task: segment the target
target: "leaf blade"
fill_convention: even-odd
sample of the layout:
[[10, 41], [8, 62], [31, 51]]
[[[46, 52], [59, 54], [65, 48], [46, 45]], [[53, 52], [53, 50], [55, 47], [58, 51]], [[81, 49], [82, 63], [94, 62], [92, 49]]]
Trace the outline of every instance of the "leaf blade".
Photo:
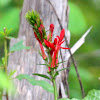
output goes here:
[[16, 78], [20, 80], [24, 79], [29, 80], [27, 81], [33, 85], [37, 85], [40, 86], [47, 91], [53, 93], [54, 92], [53, 87], [52, 85], [47, 82], [43, 80], [37, 80], [30, 76], [26, 74], [21, 74], [16, 77]]
[[30, 49], [30, 47], [26, 46], [23, 45], [23, 40], [20, 41], [16, 43], [10, 48], [10, 52], [19, 51], [25, 49]]
[[35, 73], [31, 75], [36, 75], [47, 79], [51, 81], [50, 77], [46, 76], [48, 75], [42, 74]]

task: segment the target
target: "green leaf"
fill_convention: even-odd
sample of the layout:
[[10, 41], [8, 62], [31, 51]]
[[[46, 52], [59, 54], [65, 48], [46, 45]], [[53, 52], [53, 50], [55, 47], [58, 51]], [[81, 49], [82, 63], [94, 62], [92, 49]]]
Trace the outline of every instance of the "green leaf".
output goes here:
[[62, 71], [66, 69], [67, 69], [69, 68], [64, 68], [59, 70], [58, 71], [58, 72]]
[[36, 64], [38, 65], [42, 65], [51, 66], [49, 64]]
[[9, 78], [9, 80], [12, 76], [16, 71], [16, 70], [13, 71], [11, 70], [8, 76]]
[[56, 63], [59, 64], [66, 62], [67, 61], [63, 61], [61, 62]]
[[100, 90], [96, 90], [94, 89], [90, 91], [89, 91], [88, 95], [82, 100], [100, 100]]
[[0, 32], [3, 36], [4, 36], [4, 32]]
[[58, 74], [59, 75], [58, 71], [57, 71], [54, 76], [55, 78]]
[[5, 64], [5, 59], [6, 58], [2, 57], [2, 61], [3, 67]]
[[10, 39], [15, 38], [11, 36], [7, 36], [6, 38], [10, 40]]
[[20, 80], [24, 79], [28, 80], [28, 83], [29, 81], [32, 85], [36, 85], [40, 86], [47, 91], [53, 93], [54, 92], [53, 87], [52, 85], [47, 82], [43, 80], [37, 80], [30, 76], [25, 74], [21, 74], [16, 77], [16, 78]]
[[2, 71], [0, 71], [0, 89], [4, 89], [4, 88], [8, 91], [9, 89], [9, 92], [14, 93], [15, 92], [15, 88], [13, 84], [8, 78], [6, 74]]
[[7, 37], [8, 35], [12, 30], [12, 27], [11, 29], [8, 30], [7, 28], [6, 31]]
[[62, 98], [58, 100], [80, 100], [78, 99], [74, 99], [76, 98], [70, 99], [66, 98]]
[[59, 70], [55, 73], [54, 77], [55, 77], [60, 74], [58, 73], [63, 70], [67, 69], [69, 68], [64, 68]]
[[42, 77], [50, 80], [51, 81], [50, 77], [47, 76], [47, 75], [35, 73], [31, 75], [33, 75], [41, 76]]
[[[94, 90], [89, 91], [88, 95], [83, 99], [81, 99], [82, 100], [100, 100], [100, 90], [98, 90], [92, 89]], [[63, 98], [58, 100], [80, 100], [80, 99], [74, 99], [76, 98], [71, 99]]]
[[25, 49], [29, 49], [31, 48], [23, 45], [23, 40], [22, 40], [17, 43], [13, 45], [14, 46], [10, 48], [10, 52], [19, 51]]

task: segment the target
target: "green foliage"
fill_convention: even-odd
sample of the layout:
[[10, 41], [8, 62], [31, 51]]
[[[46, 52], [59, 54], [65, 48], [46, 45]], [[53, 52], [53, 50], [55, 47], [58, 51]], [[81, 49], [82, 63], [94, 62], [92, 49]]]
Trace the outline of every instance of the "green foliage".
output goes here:
[[44, 40], [44, 38], [47, 38], [44, 26], [43, 27], [43, 23], [42, 18], [41, 20], [39, 14], [35, 11], [32, 10], [31, 13], [29, 10], [28, 13], [26, 13], [25, 17], [27, 21], [31, 24], [33, 29], [35, 33], [34, 33], [37, 40], [41, 41], [42, 44]]
[[17, 70], [12, 71], [12, 68], [8, 76], [10, 80], [12, 77], [12, 76], [16, 71]]
[[79, 7], [74, 4], [75, 3], [69, 2], [70, 9], [69, 18], [69, 30], [74, 34], [80, 34], [87, 28], [87, 24], [83, 14]]
[[31, 48], [23, 45], [23, 40], [20, 41], [16, 43], [10, 48], [10, 52], [19, 51], [25, 49], [29, 49]]
[[[75, 69], [73, 65], [72, 65], [70, 69], [68, 81], [70, 90], [70, 97], [72, 98], [76, 98], [81, 99], [82, 97], [81, 91], [79, 83]], [[91, 85], [92, 86], [94, 85], [90, 83], [93, 82], [94, 79], [92, 74], [86, 69], [78, 67], [79, 72], [83, 86], [86, 94], [88, 93], [86, 92], [90, 90], [94, 88], [92, 87], [91, 89]]]
[[0, 0], [0, 7], [4, 7], [4, 6], [8, 5], [8, 2], [9, 4], [11, 0]]
[[6, 58], [2, 57], [2, 66], [6, 65], [5, 64], [5, 59]]
[[59, 70], [57, 71], [59, 72], [67, 69], [69, 68], [63, 68]]
[[[100, 90], [96, 90], [94, 89], [90, 91], [89, 91], [88, 95], [83, 99], [81, 99], [82, 100], [100, 100]], [[70, 99], [63, 98], [58, 100], [80, 100], [80, 99], [74, 99], [76, 98]]]
[[52, 85], [47, 82], [43, 80], [37, 80], [30, 76], [25, 74], [21, 74], [16, 77], [16, 78], [20, 80], [25, 79], [30, 83], [33, 85], [37, 85], [40, 86], [47, 91], [53, 93], [54, 92], [53, 87]]
[[42, 74], [35, 73], [31, 75], [35, 75], [40, 76], [42, 77], [50, 80], [51, 81], [50, 77], [46, 75]]
[[56, 72], [54, 75], [55, 78], [58, 74], [59, 76], [59, 72], [64, 70], [69, 68], [64, 68], [62, 69], [61, 69], [57, 71]]
[[[39, 22], [40, 18], [39, 14], [35, 11], [36, 12], [32, 11], [30, 12], [29, 10], [28, 13], [26, 13], [25, 17], [29, 23], [30, 23], [33, 27], [36, 22], [38, 25], [40, 21]], [[36, 21], [36, 19], [38, 19], [38, 24]], [[40, 26], [41, 25], [39, 25], [39, 26]]]
[[58, 100], [80, 100], [78, 99], [74, 99], [76, 98], [70, 99], [62, 98]]
[[[3, 15], [0, 19], [0, 32], [3, 31], [4, 27], [7, 27], [7, 29], [12, 29], [10, 28], [14, 29], [11, 31], [15, 33], [19, 28], [19, 15], [20, 9], [18, 8], [9, 8], [7, 12], [3, 14]], [[1, 34], [0, 36], [1, 38]]]
[[[8, 78], [6, 74], [2, 71], [0, 71], [0, 89], [6, 89], [8, 91], [9, 89], [9, 92], [14, 93], [15, 91], [14, 85], [13, 84]], [[0, 68], [0, 70], [1, 70], [1, 69]]]
[[82, 100], [100, 100], [100, 90], [96, 90], [94, 89], [90, 91], [89, 91], [88, 95]]

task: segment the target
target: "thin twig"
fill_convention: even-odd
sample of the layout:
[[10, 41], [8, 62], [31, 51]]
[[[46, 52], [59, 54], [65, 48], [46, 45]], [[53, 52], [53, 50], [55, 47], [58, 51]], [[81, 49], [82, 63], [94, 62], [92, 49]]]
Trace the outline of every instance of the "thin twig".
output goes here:
[[69, 92], [69, 85], [67, 79], [66, 82], [67, 92], [68, 96], [67, 94], [68, 98], [70, 98], [69, 95], [70, 97]]
[[[72, 61], [76, 71], [77, 75], [80, 85], [82, 93], [83, 99], [85, 97], [85, 93], [84, 90], [80, 77], [76, 63], [72, 54], [70, 50], [71, 49], [68, 49], [69, 52], [71, 56]], [[51, 2], [49, 0], [45, 0], [48, 2], [49, 2], [49, 3], [52, 7], [57, 18], [61, 29], [62, 31], [63, 27], [61, 21], [59, 18], [55, 9]], [[68, 44], [68, 41], [66, 37], [65, 36], [66, 46], [69, 48], [70, 48]]]

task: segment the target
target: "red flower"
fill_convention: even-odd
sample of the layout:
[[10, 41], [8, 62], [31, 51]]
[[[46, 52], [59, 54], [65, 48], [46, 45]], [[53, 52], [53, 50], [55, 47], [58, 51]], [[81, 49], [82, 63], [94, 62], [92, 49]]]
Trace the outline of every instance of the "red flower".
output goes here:
[[35, 32], [34, 33], [34, 34], [39, 43], [41, 50], [43, 59], [45, 60], [47, 57], [44, 51], [44, 50], [43, 46], [41, 42], [37, 36]]
[[52, 24], [50, 24], [50, 32], [47, 38], [47, 40], [52, 41], [53, 32], [54, 28], [54, 25]]
[[41, 42], [39, 42], [39, 43], [41, 50], [43, 59], [45, 60], [47, 57], [45, 54], [45, 52], [43, 46]]
[[35, 38], [38, 40], [39, 43], [40, 41], [38, 37], [34, 31]]
[[52, 43], [44, 39], [44, 41], [45, 45], [51, 48], [50, 55], [51, 53], [52, 60], [51, 65], [51, 69], [53, 67], [54, 68], [58, 61], [58, 50], [59, 52], [60, 48], [65, 49], [69, 49], [71, 48], [67, 48], [61, 47], [61, 44], [65, 41], [62, 41], [64, 37], [65, 33], [65, 31], [66, 30], [62, 29], [60, 34], [60, 38], [58, 35], [54, 40], [54, 43]]
[[50, 24], [50, 29], [51, 33], [52, 33], [54, 29], [54, 25], [52, 24]]
[[44, 29], [44, 27], [42, 23], [40, 26], [43, 31]]

